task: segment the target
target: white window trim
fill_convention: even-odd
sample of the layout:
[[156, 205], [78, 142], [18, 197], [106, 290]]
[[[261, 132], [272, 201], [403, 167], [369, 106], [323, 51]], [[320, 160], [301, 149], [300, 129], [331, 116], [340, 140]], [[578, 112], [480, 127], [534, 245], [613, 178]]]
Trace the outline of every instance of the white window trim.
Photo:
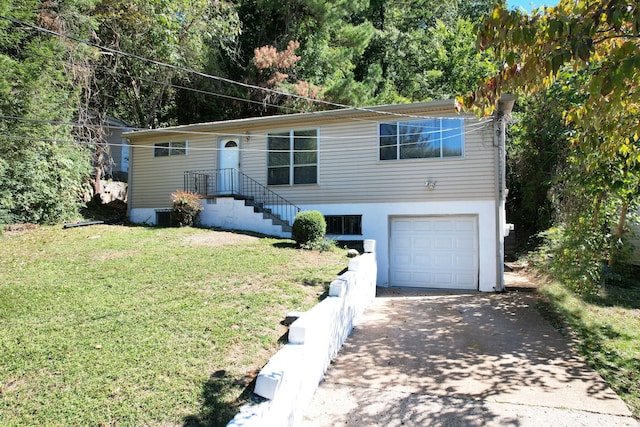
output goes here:
[[[318, 185], [320, 182], [320, 128], [301, 128], [297, 129], [293, 129], [277, 131], [272, 131], [267, 133], [267, 138], [266, 142], [267, 146], [266, 167], [267, 174], [266, 181], [268, 186], [303, 186]], [[315, 165], [316, 167], [316, 183], [294, 184], [294, 171], [295, 167], [294, 160], [294, 153], [295, 155], [294, 144], [295, 140], [294, 133], [297, 132], [313, 131], [314, 129], [316, 133], [316, 152], [317, 156]], [[269, 137], [272, 135], [283, 134], [287, 132], [289, 133], [289, 182], [285, 184], [268, 184], [269, 177], [269, 173]], [[312, 164], [305, 164], [297, 166], [315, 166]]]
[[[460, 117], [425, 117], [424, 119], [406, 120], [401, 120], [393, 122], [378, 122], [377, 127], [377, 161], [384, 163], [392, 163], [396, 161], [421, 161], [444, 160], [456, 160], [465, 158], [466, 144], [466, 135], [464, 118]], [[401, 158], [400, 153], [401, 144], [399, 142], [400, 134], [396, 132], [396, 159], [381, 159], [381, 146], [380, 142], [381, 134], [380, 130], [381, 124], [396, 124], [396, 130], [399, 123], [405, 123], [423, 120], [425, 119], [439, 119], [440, 124], [439, 129], [440, 151], [440, 155], [436, 157], [427, 157]], [[450, 120], [453, 119], [457, 119], [461, 121], [462, 142], [461, 153], [459, 156], [443, 156], [442, 131], [443, 133], [443, 120]]]
[[[156, 158], [188, 156], [189, 152], [189, 140], [185, 139], [186, 140], [177, 140], [165, 142], [158, 142], [154, 143], [153, 148], [153, 157]], [[181, 143], [184, 142], [184, 154], [171, 154], [172, 148], [170, 144]], [[168, 148], [168, 154], [165, 156], [160, 156], [156, 155], [156, 149], [167, 144], [169, 146], [161, 148]]]

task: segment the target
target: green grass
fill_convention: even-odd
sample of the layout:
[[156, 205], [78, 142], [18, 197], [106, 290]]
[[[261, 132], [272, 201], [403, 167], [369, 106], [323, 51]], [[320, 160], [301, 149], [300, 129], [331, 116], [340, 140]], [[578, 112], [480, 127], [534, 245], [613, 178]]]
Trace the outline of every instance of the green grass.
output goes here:
[[640, 417], [640, 283], [627, 287], [608, 286], [598, 297], [581, 298], [572, 293], [558, 283], [552, 283], [541, 288], [541, 292], [549, 306], [545, 307], [555, 314], [556, 325], [573, 338], [577, 348], [588, 364], [597, 370], [609, 385], [629, 406], [636, 418]]
[[288, 311], [308, 309], [316, 303], [328, 284], [347, 263], [342, 251], [316, 252], [295, 250], [290, 241], [266, 238], [221, 246], [213, 244], [217, 232], [191, 228], [173, 229], [115, 226], [93, 226], [64, 230], [60, 227], [45, 227], [16, 235], [0, 235], [0, 426], [35, 425], [55, 426], [82, 425], [106, 426], [173, 425], [206, 426], [225, 425], [248, 396], [247, 387], [257, 372], [281, 344], [286, 329], [279, 323]]

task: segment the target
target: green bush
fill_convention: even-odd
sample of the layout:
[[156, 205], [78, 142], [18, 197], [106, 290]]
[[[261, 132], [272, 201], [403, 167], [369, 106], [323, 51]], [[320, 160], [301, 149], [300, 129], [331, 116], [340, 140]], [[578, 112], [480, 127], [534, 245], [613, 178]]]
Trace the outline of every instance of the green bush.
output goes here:
[[580, 295], [596, 295], [600, 291], [603, 278], [603, 272], [607, 257], [607, 244], [606, 237], [586, 227], [572, 230], [562, 226], [551, 228], [540, 234], [544, 242], [534, 254], [534, 262], [537, 267], [549, 273], [567, 286], [572, 291]]
[[179, 226], [192, 226], [195, 222], [202, 208], [200, 201], [201, 196], [195, 193], [178, 190], [171, 194], [171, 199], [173, 203], [173, 207], [172, 211], [173, 215], [173, 219], [177, 224]]
[[302, 211], [296, 215], [292, 229], [292, 237], [300, 247], [304, 247], [311, 248], [323, 239], [326, 232], [326, 223], [323, 215], [318, 211]]
[[335, 240], [325, 238], [321, 238], [321, 239], [303, 246], [305, 249], [309, 249], [316, 250], [320, 252], [325, 252], [330, 251], [337, 247]]

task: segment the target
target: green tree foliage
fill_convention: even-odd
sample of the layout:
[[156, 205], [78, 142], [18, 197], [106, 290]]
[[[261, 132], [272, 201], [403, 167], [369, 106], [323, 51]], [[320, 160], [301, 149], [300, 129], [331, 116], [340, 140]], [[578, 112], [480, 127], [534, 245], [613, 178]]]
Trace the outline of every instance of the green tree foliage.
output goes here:
[[[481, 53], [475, 46], [475, 35], [472, 22], [489, 10], [490, 2], [470, 1], [428, 2], [421, 0], [387, 1], [299, 0], [283, 2], [247, 0], [240, 2], [239, 13], [244, 28], [240, 39], [242, 63], [251, 63], [257, 49], [274, 49], [279, 52], [286, 51], [290, 42], [300, 43], [295, 52], [300, 58], [294, 68], [282, 73], [288, 76], [279, 89], [304, 96], [315, 95], [330, 102], [352, 105], [364, 105], [448, 98], [465, 91], [496, 70], [489, 53]], [[296, 108], [310, 106], [293, 103], [285, 97], [253, 93], [253, 98]], [[259, 69], [252, 69], [252, 81], [267, 87], [275, 87], [264, 83]], [[278, 111], [252, 108], [247, 114], [261, 114]], [[298, 82], [305, 82], [304, 86], [290, 87]]]
[[[187, 85], [192, 76], [180, 68], [163, 67], [134, 57], [103, 51], [76, 41], [80, 39], [179, 67], [201, 69], [207, 61], [224, 51], [228, 57], [232, 55], [240, 25], [234, 9], [228, 2], [197, 0], [172, 1], [154, 0], [133, 3], [114, 0], [81, 0], [61, 2], [23, 0], [14, 2], [2, 1], [0, 7], [2, 16], [32, 24], [40, 29], [4, 19], [0, 21], [0, 61], [3, 71], [0, 77], [0, 114], [13, 119], [2, 119], [0, 128], [7, 137], [2, 138], [0, 170], [1, 184], [0, 221], [54, 222], [74, 215], [87, 176], [89, 161], [93, 162], [94, 192], [100, 192], [100, 181], [111, 161], [104, 130], [98, 126], [111, 116], [141, 127], [154, 127], [158, 125], [176, 123], [176, 84]], [[56, 123], [78, 122], [76, 127]]]
[[[369, 43], [374, 31], [373, 25], [361, 18], [367, 2], [339, 0], [321, 1], [313, 0], [269, 1], [241, 0], [238, 9], [243, 28], [243, 32], [240, 38], [240, 65], [246, 63], [255, 64], [256, 50], [274, 50], [285, 53], [292, 42], [298, 46], [295, 53], [299, 58], [294, 69], [288, 69], [287, 79], [274, 86], [270, 80], [264, 80], [264, 74], [259, 67], [251, 67], [247, 70], [250, 83], [277, 89], [303, 96], [317, 95], [329, 101], [352, 105], [366, 103], [370, 92], [367, 78], [357, 78], [354, 73], [355, 65]], [[322, 108], [322, 105], [310, 105], [293, 102], [288, 98], [253, 91], [250, 95], [252, 99], [295, 108]], [[247, 115], [275, 113], [283, 110], [248, 106]]]
[[[556, 199], [565, 200], [561, 217], [570, 240], [577, 235], [586, 236], [585, 227], [593, 234], [606, 237], [607, 246], [585, 251], [583, 255], [596, 264], [607, 258], [613, 264], [620, 256], [619, 248], [626, 231], [626, 217], [629, 210], [637, 207], [640, 196], [640, 123], [637, 118], [640, 110], [640, 8], [637, 3], [624, 0], [599, 0], [581, 1], [561, 0], [557, 7], [548, 8], [531, 15], [498, 7], [484, 22], [478, 40], [480, 47], [493, 49], [505, 66], [467, 99], [468, 106], [474, 104], [485, 110], [491, 108], [499, 94], [511, 91], [530, 93], [544, 91], [557, 81], [562, 72], [567, 71], [580, 76], [580, 80], [565, 88], [574, 91], [578, 102], [563, 113], [567, 123], [573, 127], [570, 137], [572, 150], [568, 160], [570, 174], [563, 177], [564, 192], [555, 195]], [[593, 283], [598, 282], [599, 276], [586, 274]]]
[[178, 1], [150, 0], [132, 2], [120, 0], [102, 0], [96, 5], [93, 16], [97, 23], [96, 41], [104, 46], [175, 66], [171, 68], [152, 64], [134, 57], [115, 54], [101, 54], [90, 62], [94, 70], [92, 86], [97, 95], [91, 98], [90, 104], [94, 109], [140, 127], [156, 127], [161, 125], [176, 124], [176, 85], [189, 86], [194, 76], [183, 69], [203, 70], [210, 59], [223, 53], [233, 55], [235, 48], [235, 39], [239, 32], [239, 20], [232, 5], [224, 1], [206, 0], [182, 0]]
[[481, 53], [475, 46], [476, 35], [473, 26], [474, 20], [488, 12], [493, 3], [460, 1], [428, 2], [421, 0], [404, 0], [400, 2], [372, 1], [366, 15], [376, 28], [375, 35], [358, 66], [359, 72], [372, 69], [379, 70], [380, 77], [374, 94], [382, 101], [393, 102], [405, 100], [418, 101], [447, 98], [463, 93], [476, 86], [480, 80], [494, 73], [496, 69], [492, 57], [487, 53]]
[[571, 124], [567, 124], [564, 118], [564, 112], [576, 107], [583, 98], [576, 90], [582, 79], [580, 75], [565, 71], [549, 89], [533, 94], [521, 96], [514, 110], [507, 153], [507, 183], [510, 190], [507, 202], [507, 214], [525, 236], [532, 236], [550, 227], [557, 221], [563, 221], [562, 215], [568, 209], [563, 204], [563, 198], [555, 196], [563, 192], [565, 181], [573, 176], [568, 170], [568, 160], [572, 152], [572, 137], [575, 132]]
[[[16, 29], [14, 24], [4, 20], [0, 24], [0, 70], [0, 114], [6, 117], [32, 118], [39, 121], [25, 121], [6, 119], [0, 121], [0, 222], [6, 223], [21, 222], [52, 223], [72, 217], [76, 214], [83, 180], [88, 174], [89, 163], [85, 148], [73, 142], [72, 128], [53, 125], [46, 121], [68, 121], [72, 119], [80, 95], [73, 83], [72, 70], [69, 66], [70, 50], [63, 40], [35, 32]], [[21, 9], [17, 11], [21, 18], [36, 22], [46, 23], [49, 17], [40, 7], [40, 2], [20, 2]], [[10, 6], [3, 2], [1, 9], [3, 14], [11, 12]]]

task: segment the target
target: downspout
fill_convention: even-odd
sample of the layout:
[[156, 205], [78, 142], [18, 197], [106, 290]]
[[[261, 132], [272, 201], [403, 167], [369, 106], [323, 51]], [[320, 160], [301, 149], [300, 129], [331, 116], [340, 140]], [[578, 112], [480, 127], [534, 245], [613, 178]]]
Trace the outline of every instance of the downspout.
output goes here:
[[496, 281], [495, 292], [505, 292], [504, 273], [504, 237], [506, 220], [505, 213], [506, 185], [506, 120], [505, 116], [511, 113], [515, 100], [515, 96], [506, 93], [499, 98], [497, 105], [494, 118], [494, 140], [495, 156], [494, 160], [495, 192], [495, 227], [496, 249]]
[[132, 206], [131, 208], [133, 198], [132, 197], [133, 193], [132, 190], [133, 188], [132, 183], [133, 175], [132, 171], [133, 167], [133, 158], [134, 154], [133, 145], [130, 139], [128, 139], [129, 149], [128, 172], [127, 193], [127, 219], [131, 222], [131, 212]]

